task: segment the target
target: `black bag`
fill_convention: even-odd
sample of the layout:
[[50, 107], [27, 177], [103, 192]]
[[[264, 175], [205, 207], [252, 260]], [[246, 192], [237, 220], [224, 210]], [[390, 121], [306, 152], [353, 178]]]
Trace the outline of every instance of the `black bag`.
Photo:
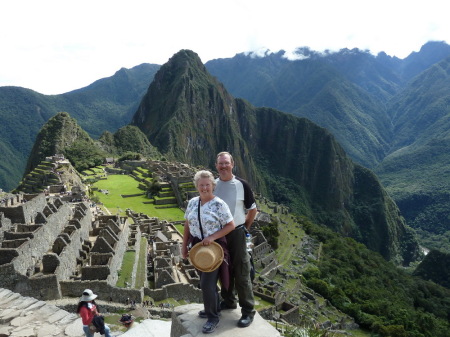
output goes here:
[[100, 315], [96, 315], [93, 319], [91, 324], [96, 328], [96, 332], [98, 332], [102, 335], [103, 335], [105, 334], [105, 330], [104, 317]]

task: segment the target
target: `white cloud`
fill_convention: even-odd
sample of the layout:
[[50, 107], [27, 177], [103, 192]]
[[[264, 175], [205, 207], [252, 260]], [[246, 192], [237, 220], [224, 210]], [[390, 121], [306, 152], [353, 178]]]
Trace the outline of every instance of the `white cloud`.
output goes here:
[[14, 85], [27, 87], [46, 94], [62, 93], [85, 86], [100, 78], [109, 76], [122, 67], [129, 68], [145, 62], [163, 64], [175, 53], [181, 49], [190, 49], [196, 52], [204, 62], [216, 58], [232, 57], [238, 53], [254, 50], [256, 56], [262, 50], [278, 51], [286, 50], [289, 57], [296, 56], [293, 52], [296, 48], [306, 46], [317, 51], [359, 48], [363, 50], [368, 49], [375, 54], [381, 51], [403, 58], [430, 40], [444, 40], [450, 43], [450, 24], [444, 7], [445, 3], [439, 0], [420, 1], [388, 0], [370, 1], [358, 0], [279, 1], [258, 0], [234, 0], [224, 1], [202, 0], [156, 0], [107, 1], [103, 0], [40, 0], [8, 0], [0, 2], [0, 85]]

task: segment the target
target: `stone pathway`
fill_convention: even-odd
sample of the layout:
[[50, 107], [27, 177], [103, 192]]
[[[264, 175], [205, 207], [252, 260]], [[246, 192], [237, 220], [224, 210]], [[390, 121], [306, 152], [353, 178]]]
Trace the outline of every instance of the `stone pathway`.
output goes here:
[[[84, 337], [81, 319], [76, 314], [60, 309], [56, 305], [29, 297], [25, 297], [6, 289], [0, 288], [0, 337], [48, 337], [52, 336], [65, 337]], [[198, 311], [204, 308], [202, 304], [190, 304], [174, 308], [172, 315], [172, 321], [165, 321], [149, 319], [144, 320], [134, 328], [124, 333], [120, 332], [113, 332], [112, 336], [135, 337], [199, 337], [204, 335], [201, 331], [202, 327], [206, 320], [198, 317]], [[223, 311], [218, 329], [209, 336], [224, 337], [280, 337], [280, 333], [256, 312], [254, 323], [248, 328], [238, 328], [236, 324], [240, 316], [240, 308], [233, 310]], [[61, 304], [69, 304], [73, 299], [56, 300]], [[101, 336], [96, 333], [95, 337]]]
[[8, 336], [15, 337], [38, 337], [61, 336], [79, 337], [84, 336], [81, 320], [76, 314], [70, 313], [55, 306], [31, 297], [25, 297], [6, 289], [0, 288], [0, 337], [4, 337]]
[[[61, 306], [72, 305], [78, 299], [66, 298], [46, 302], [29, 297], [25, 297], [4, 288], [0, 288], [0, 337], [48, 337], [52, 336], [65, 337], [84, 337], [81, 319], [78, 315], [56, 307]], [[171, 321], [164, 321], [160, 320], [146, 319], [140, 324], [136, 326], [140, 329], [133, 329], [134, 333], [129, 336], [166, 337], [170, 337]], [[139, 307], [129, 312], [134, 315], [147, 317], [147, 309]], [[103, 301], [98, 301], [100, 305], [113, 305], [115, 304]], [[121, 331], [114, 331], [111, 336], [116, 336], [123, 335]], [[123, 307], [123, 304], [115, 303], [119, 307]], [[100, 334], [96, 333], [94, 337], [100, 337]]]

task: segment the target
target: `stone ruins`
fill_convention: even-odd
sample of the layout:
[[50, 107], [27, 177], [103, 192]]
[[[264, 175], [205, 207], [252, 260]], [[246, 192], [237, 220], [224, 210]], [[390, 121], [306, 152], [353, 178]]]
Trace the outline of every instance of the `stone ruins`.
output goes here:
[[[105, 214], [85, 196], [84, 186], [72, 186], [69, 193], [67, 186], [51, 185], [41, 193], [21, 193], [6, 196], [0, 205], [0, 287], [40, 301], [54, 300], [68, 297], [78, 298], [84, 289], [90, 288], [103, 299], [110, 299], [118, 303], [127, 303], [130, 298], [140, 304], [146, 295], [157, 301], [172, 298], [201, 304], [203, 296], [198, 288], [199, 276], [190, 263], [182, 259], [180, 245], [182, 237], [173, 223], [129, 210], [126, 216]], [[179, 207], [183, 209], [189, 199], [196, 194], [191, 181], [196, 169], [183, 164], [160, 161], [128, 161], [114, 167], [105, 167], [105, 174], [132, 174], [146, 190], [157, 183], [154, 193], [161, 197], [157, 207]], [[277, 311], [280, 315], [279, 320], [291, 324], [299, 324], [302, 316], [298, 306], [290, 303], [276, 282], [272, 281], [273, 276], [280, 272], [274, 251], [268, 243], [261, 229], [271, 222], [271, 215], [259, 211], [251, 233], [254, 242], [253, 257], [258, 272], [254, 282], [254, 293], [274, 306], [259, 312], [263, 318], [272, 319]], [[136, 288], [137, 258], [134, 267], [131, 281], [126, 288], [116, 286], [125, 251], [134, 251], [138, 257], [141, 248], [145, 250], [147, 258], [146, 265], [144, 287]], [[333, 325], [334, 329], [343, 329], [355, 324], [350, 320]], [[315, 295], [306, 293], [302, 300], [319, 305]], [[279, 205], [273, 205], [273, 213], [287, 213], [287, 209]], [[53, 165], [53, 170], [58, 172], [58, 165]], [[56, 157], [55, 163], [62, 160]], [[266, 201], [260, 197], [260, 202]]]

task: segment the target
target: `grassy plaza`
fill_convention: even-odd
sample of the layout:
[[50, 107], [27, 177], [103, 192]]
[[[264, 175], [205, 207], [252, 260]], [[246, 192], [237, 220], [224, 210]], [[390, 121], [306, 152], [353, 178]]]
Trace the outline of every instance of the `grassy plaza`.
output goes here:
[[[93, 194], [98, 197], [101, 203], [113, 214], [125, 215], [126, 209], [130, 209], [135, 212], [144, 213], [151, 217], [157, 217], [162, 220], [166, 220], [170, 222], [183, 220], [184, 212], [177, 207], [169, 208], [156, 208], [154, 204], [147, 202], [152, 202], [153, 199], [149, 199], [145, 194], [143, 190], [139, 189], [139, 182], [129, 175], [119, 175], [108, 175], [106, 180], [99, 180], [92, 185], [98, 189], [98, 190], [93, 191]], [[137, 196], [127, 197], [123, 197], [123, 195], [133, 195], [136, 194], [142, 194]], [[108, 191], [108, 193], [103, 193], [101, 191]]]

